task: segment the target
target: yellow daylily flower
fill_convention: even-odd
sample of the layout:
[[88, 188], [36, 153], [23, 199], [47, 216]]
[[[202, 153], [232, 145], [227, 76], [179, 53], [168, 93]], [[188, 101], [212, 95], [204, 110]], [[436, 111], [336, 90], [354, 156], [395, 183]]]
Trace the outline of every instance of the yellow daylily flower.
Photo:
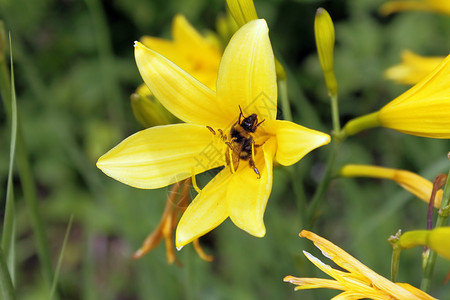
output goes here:
[[[217, 82], [217, 92], [209, 88], [163, 56], [137, 42], [135, 48], [137, 66], [145, 82], [152, 92], [167, 109], [185, 123], [154, 127], [139, 132], [129, 137], [98, 160], [97, 165], [103, 172], [117, 180], [138, 188], [160, 188], [214, 168], [225, 166], [199, 193], [181, 217], [176, 232], [176, 247], [181, 247], [215, 228], [228, 217], [240, 228], [255, 236], [261, 237], [265, 235], [263, 216], [272, 185], [272, 167], [274, 157], [281, 165], [289, 165], [296, 162], [309, 152], [330, 142], [329, 135], [286, 121], [276, 120], [277, 106], [277, 91], [274, 58], [268, 34], [268, 27], [264, 20], [260, 19], [249, 22], [239, 29], [229, 42], [220, 64]], [[253, 132], [230, 135], [232, 128], [239, 130], [238, 122], [244, 119], [252, 125]], [[246, 149], [236, 155], [237, 137], [247, 142]]]
[[173, 42], [168, 40], [155, 37], [143, 36], [140, 41], [147, 47], [162, 55], [174, 63], [200, 81], [211, 89], [215, 90], [218, 70], [222, 53], [218, 44], [207, 38], [202, 36], [182, 15], [176, 15], [173, 20], [172, 31]]
[[417, 83], [424, 78], [429, 74], [443, 61], [445, 57], [436, 56], [434, 57], [427, 57], [418, 55], [408, 50], [404, 50], [401, 55], [402, 62], [399, 64], [391, 67], [386, 70], [384, 74], [386, 78], [397, 82], [395, 83], [412, 85]]
[[352, 135], [368, 128], [380, 126], [393, 129], [400, 132], [413, 135], [432, 138], [450, 139], [450, 86], [448, 83], [450, 80], [450, 54], [427, 76], [407, 91], [387, 104], [377, 112], [362, 116], [348, 122], [343, 129], [343, 135]]
[[380, 13], [384, 15], [388, 15], [396, 12], [409, 10], [416, 11], [428, 11], [450, 15], [450, 1], [446, 0], [412, 0], [414, 1], [407, 0], [402, 1], [389, 1], [384, 4], [380, 7]]
[[[406, 190], [426, 202], [429, 203], [433, 188], [433, 183], [426, 179], [412, 172], [404, 170], [367, 165], [358, 165], [350, 164], [344, 166], [340, 171], [340, 175], [347, 177], [365, 177], [389, 179], [394, 181]], [[443, 194], [443, 190], [439, 189], [436, 193], [434, 204], [435, 208], [440, 208]]]
[[402, 299], [415, 300], [436, 299], [420, 290], [406, 283], [395, 283], [378, 274], [366, 266], [349, 254], [329, 241], [309, 231], [303, 230], [299, 235], [312, 241], [316, 247], [320, 249], [324, 256], [332, 260], [345, 271], [335, 269], [321, 261], [306, 251], [302, 251], [308, 259], [315, 265], [324, 272], [336, 280], [316, 278], [299, 278], [291, 276], [286, 276], [283, 281], [298, 285], [295, 290], [318, 288], [326, 288], [344, 291], [332, 299], [366, 299], [364, 298], [383, 300]]

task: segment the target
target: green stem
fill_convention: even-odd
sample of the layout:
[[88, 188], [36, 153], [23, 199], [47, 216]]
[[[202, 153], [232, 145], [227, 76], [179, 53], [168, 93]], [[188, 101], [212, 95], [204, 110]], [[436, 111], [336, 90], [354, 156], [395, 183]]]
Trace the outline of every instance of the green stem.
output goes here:
[[331, 181], [333, 172], [334, 164], [341, 145], [341, 141], [335, 139], [332, 143], [332, 148], [328, 158], [327, 165], [323, 177], [318, 186], [309, 205], [307, 214], [308, 216], [308, 224], [311, 229], [314, 222], [316, 210], [322, 200], [325, 193]]
[[334, 134], [339, 136], [340, 134], [341, 129], [340, 124], [339, 115], [338, 102], [338, 98], [337, 94], [331, 96], [331, 104], [332, 116], [333, 128]]
[[283, 115], [285, 120], [289, 121], [293, 121], [292, 115], [289, 102], [288, 95], [287, 82], [287, 78], [282, 79], [278, 80], [279, 94], [281, 107]]
[[378, 111], [373, 113], [372, 113], [358, 117], [349, 121], [344, 127], [342, 131], [339, 134], [338, 139], [342, 140], [349, 136], [354, 135], [366, 129], [381, 126], [378, 116], [379, 112]]
[[[298, 208], [300, 212], [301, 216], [301, 222], [304, 222], [306, 219], [306, 198], [304, 192], [303, 184], [301, 180], [299, 180], [295, 167], [296, 166], [290, 166], [287, 168], [292, 181], [294, 183], [293, 185], [294, 193], [297, 200]], [[280, 76], [278, 80], [279, 94], [280, 101], [283, 114], [285, 120], [293, 121], [290, 105], [288, 97], [287, 78], [283, 68], [282, 71], [284, 76]], [[282, 69], [282, 65], [277, 61], [279, 65]]]
[[397, 281], [398, 273], [398, 268], [400, 259], [400, 255], [402, 250], [398, 247], [396, 247], [394, 246], [392, 254], [391, 263], [391, 281], [395, 282]]
[[[433, 274], [436, 261], [437, 253], [431, 250], [425, 264], [423, 276], [420, 289], [428, 293], [430, 287], [431, 281]], [[449, 171], [442, 199], [441, 205], [441, 209], [447, 207], [450, 203], [450, 171]], [[448, 219], [448, 215], [439, 213], [437, 219], [435, 228], [445, 226]]]

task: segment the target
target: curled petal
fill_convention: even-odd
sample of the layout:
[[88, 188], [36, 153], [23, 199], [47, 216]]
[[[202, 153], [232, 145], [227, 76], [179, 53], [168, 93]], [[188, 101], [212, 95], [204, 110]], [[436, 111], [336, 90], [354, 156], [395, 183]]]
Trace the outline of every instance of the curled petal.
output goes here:
[[230, 217], [234, 224], [240, 228], [255, 236], [260, 237], [264, 236], [266, 231], [264, 225], [263, 218], [266, 206], [272, 187], [272, 173], [273, 159], [276, 148], [276, 140], [272, 137], [258, 150], [264, 153], [256, 156], [255, 164], [261, 175], [259, 179], [254, 170], [250, 167], [246, 161], [241, 161], [238, 171], [234, 175], [231, 181], [227, 195], [227, 201], [229, 205], [229, 211]]
[[260, 19], [251, 21], [242, 27], [231, 39], [223, 55], [219, 70], [217, 85], [217, 94], [223, 109], [227, 114], [233, 118], [239, 114], [239, 107], [240, 105], [246, 115], [256, 113], [260, 119], [275, 119], [277, 111], [277, 90], [274, 57], [268, 34], [268, 27], [264, 20]]
[[327, 134], [301, 126], [289, 121], [275, 120], [268, 120], [264, 127], [268, 132], [276, 136], [278, 148], [276, 154], [276, 160], [281, 164], [286, 166], [294, 164], [311, 151], [330, 142], [330, 136]]
[[224, 164], [223, 158], [222, 150], [216, 149], [217, 145], [213, 143], [212, 136], [208, 129], [203, 126], [191, 124], [176, 124], [170, 125], [153, 127], [134, 134], [123, 141], [118, 145], [98, 159], [97, 165], [105, 174], [117, 180], [134, 187], [151, 189], [163, 187], [204, 171]]
[[209, 182], [201, 191], [188, 207], [182, 216], [178, 224], [176, 232], [176, 247], [180, 248], [210, 231], [222, 223], [228, 216], [226, 197], [227, 192], [227, 188], [232, 176], [228, 169], [224, 169]]

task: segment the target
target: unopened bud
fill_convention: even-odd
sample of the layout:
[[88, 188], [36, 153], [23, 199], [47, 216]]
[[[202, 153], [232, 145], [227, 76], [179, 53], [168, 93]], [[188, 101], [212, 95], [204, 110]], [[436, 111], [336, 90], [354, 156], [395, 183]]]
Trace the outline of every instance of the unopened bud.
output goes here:
[[316, 13], [315, 22], [315, 33], [316, 45], [318, 53], [319, 59], [323, 74], [324, 74], [325, 82], [331, 97], [336, 97], [338, 88], [337, 83], [334, 72], [334, 51], [335, 35], [333, 23], [331, 18], [327, 11], [323, 8], [319, 8]]

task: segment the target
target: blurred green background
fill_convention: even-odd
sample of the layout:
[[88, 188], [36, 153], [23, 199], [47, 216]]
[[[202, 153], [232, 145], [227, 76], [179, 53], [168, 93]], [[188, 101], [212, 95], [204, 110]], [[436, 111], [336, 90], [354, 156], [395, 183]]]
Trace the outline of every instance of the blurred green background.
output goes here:
[[[168, 188], [157, 190], [138, 190], [110, 179], [94, 166], [97, 158], [130, 134], [142, 129], [133, 116], [128, 97], [141, 82], [133, 57], [133, 42], [145, 34], [170, 38], [171, 17], [180, 12], [200, 31], [214, 30], [217, 16], [225, 12], [225, 1], [191, 0], [187, 1], [115, 0], [108, 1], [90, 0], [1, 0], [0, 19], [4, 20], [6, 31], [11, 32], [19, 116], [29, 159], [34, 176], [49, 249], [55, 267], [70, 216], [75, 218], [66, 248], [58, 281], [59, 299], [328, 299], [337, 292], [318, 290], [294, 292], [294, 286], [281, 281], [286, 274], [301, 277], [326, 277], [306, 260], [301, 251], [306, 249], [322, 259], [321, 254], [297, 235], [301, 229], [300, 213], [292, 188], [302, 182], [306, 195], [312, 195], [323, 170], [329, 149], [324, 147], [310, 154], [293, 168], [299, 182], [292, 182], [288, 169], [280, 167], [275, 170], [273, 190], [265, 214], [266, 238], [255, 238], [238, 229], [229, 220], [200, 240], [206, 252], [215, 256], [213, 263], [203, 262], [189, 245], [176, 254], [184, 266], [167, 265], [163, 244], [138, 261], [130, 259], [149, 232], [157, 226], [165, 204]], [[335, 66], [339, 87], [341, 121], [376, 110], [409, 87], [392, 84], [383, 78], [384, 69], [399, 62], [401, 49], [410, 49], [422, 55], [448, 55], [450, 47], [450, 16], [419, 12], [406, 12], [382, 18], [377, 11], [384, 0], [341, 0], [325, 1], [303, 0], [255, 1], [258, 15], [267, 20], [274, 51], [288, 70], [291, 107], [296, 123], [330, 133], [331, 125], [329, 102], [315, 51], [313, 30], [315, 10], [319, 7], [326, 7], [335, 22], [336, 33]], [[404, 231], [426, 227], [426, 205], [391, 182], [367, 179], [337, 179], [332, 182], [313, 231], [337, 244], [379, 273], [389, 278], [391, 249], [386, 239], [400, 228]], [[449, 149], [449, 141], [412, 137], [384, 129], [374, 129], [347, 139], [339, 154], [337, 164], [364, 163], [411, 170], [431, 180], [439, 173], [447, 173], [449, 165], [446, 155]], [[17, 299], [48, 299], [49, 288], [44, 279], [36, 248], [29, 208], [23, 198], [19, 177], [14, 177], [15, 188], [17, 233], [16, 257], [17, 261]], [[0, 182], [0, 194], [5, 195], [9, 160], [10, 131], [4, 107], [0, 105]], [[402, 252], [399, 280], [419, 287], [421, 278], [421, 248]], [[443, 281], [450, 268], [450, 263], [439, 257], [430, 294], [443, 300], [448, 293]], [[205, 183], [213, 176], [208, 172], [198, 180]], [[6, 206], [1, 196], [0, 208]]]

